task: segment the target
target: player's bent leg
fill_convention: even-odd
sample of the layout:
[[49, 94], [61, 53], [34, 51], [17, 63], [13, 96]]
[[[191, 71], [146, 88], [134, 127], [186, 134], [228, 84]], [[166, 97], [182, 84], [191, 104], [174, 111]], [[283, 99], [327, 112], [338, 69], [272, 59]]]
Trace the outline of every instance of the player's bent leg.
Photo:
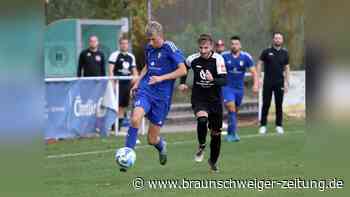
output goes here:
[[194, 158], [196, 162], [202, 162], [204, 157], [204, 152], [206, 145], [206, 139], [208, 128], [208, 113], [205, 111], [200, 111], [196, 113], [197, 121], [197, 137], [199, 145], [198, 148], [197, 153], [196, 151], [195, 156]]
[[237, 110], [236, 105], [234, 101], [230, 101], [225, 104], [225, 106], [228, 111], [228, 121], [229, 125], [227, 131], [228, 133], [226, 137], [226, 141], [230, 142], [239, 141], [240, 139], [236, 131], [237, 129]]
[[150, 123], [148, 134], [148, 142], [151, 146], [152, 145], [158, 150], [159, 154], [159, 160], [161, 165], [165, 165], [167, 161], [167, 157], [166, 142], [164, 139], [165, 138], [160, 137], [160, 130], [161, 126], [156, 124]]
[[[145, 114], [144, 108], [140, 107], [135, 107], [132, 113], [131, 122], [131, 124], [128, 131], [125, 142], [125, 147], [128, 147], [134, 149], [137, 141], [137, 136], [138, 130], [140, 126], [142, 119]], [[122, 167], [121, 166], [120, 171], [125, 172], [127, 171], [127, 168]]]
[[137, 107], [133, 110], [131, 120], [131, 125], [129, 128], [126, 139], [125, 146], [130, 148], [134, 149], [136, 144], [137, 138], [137, 133], [139, 128], [141, 124], [142, 118], [144, 117], [145, 113], [144, 109], [141, 107]]
[[139, 128], [141, 124], [142, 120], [143, 116], [144, 118], [145, 113], [144, 109], [141, 107], [135, 107], [133, 111], [131, 117], [131, 126], [137, 128]]

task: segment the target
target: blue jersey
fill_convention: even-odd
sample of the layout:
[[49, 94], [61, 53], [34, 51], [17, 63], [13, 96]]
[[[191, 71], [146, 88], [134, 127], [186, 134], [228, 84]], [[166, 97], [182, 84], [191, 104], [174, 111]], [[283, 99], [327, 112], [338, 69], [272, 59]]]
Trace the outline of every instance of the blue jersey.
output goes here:
[[151, 85], [148, 84], [151, 76], [159, 76], [170, 73], [176, 70], [180, 63], [184, 63], [185, 59], [183, 53], [177, 48], [173, 42], [169, 41], [165, 41], [161, 48], [153, 48], [150, 44], [146, 44], [145, 53], [147, 67], [147, 72], [140, 82], [139, 91], [145, 92], [147, 95], [161, 99], [170, 100], [172, 95], [175, 80], [167, 80]]
[[227, 73], [227, 86], [231, 88], [240, 89], [244, 90], [244, 79], [246, 70], [250, 68], [255, 64], [253, 59], [251, 55], [247, 52], [241, 51], [239, 56], [238, 57], [234, 57], [231, 51], [227, 51], [222, 54], [223, 57], [225, 62]]

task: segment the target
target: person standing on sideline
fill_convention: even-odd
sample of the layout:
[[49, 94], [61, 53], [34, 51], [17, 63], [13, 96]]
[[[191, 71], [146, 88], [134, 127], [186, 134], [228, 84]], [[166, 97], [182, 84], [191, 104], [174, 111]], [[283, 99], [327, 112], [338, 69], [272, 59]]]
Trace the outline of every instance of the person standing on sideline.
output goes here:
[[119, 42], [120, 50], [116, 51], [110, 55], [109, 60], [109, 77], [118, 76], [133, 76], [133, 80], [119, 80], [119, 102], [118, 115], [119, 119], [118, 130], [119, 131], [122, 125], [123, 121], [125, 117], [125, 108], [127, 108], [129, 104], [130, 96], [130, 89], [133, 84], [138, 77], [138, 73], [136, 67], [136, 62], [135, 57], [132, 53], [128, 52], [129, 48], [129, 39], [126, 37], [120, 37]]
[[227, 72], [227, 85], [222, 88], [222, 92], [224, 101], [224, 105], [228, 112], [228, 122], [229, 124], [227, 130], [226, 141], [231, 142], [236, 142], [240, 140], [240, 139], [236, 131], [237, 129], [237, 115], [238, 109], [242, 102], [244, 95], [244, 80], [246, 71], [248, 71], [252, 74], [253, 82], [253, 87], [252, 89], [254, 94], [258, 94], [258, 80], [257, 73], [254, 61], [251, 55], [247, 52], [241, 50], [241, 39], [237, 36], [233, 36], [231, 39], [231, 50], [223, 53], [222, 55], [225, 61], [226, 68]]
[[257, 69], [260, 77], [262, 65], [264, 65], [263, 95], [263, 103], [260, 124], [259, 133], [264, 135], [267, 131], [266, 124], [267, 126], [267, 118], [272, 98], [272, 94], [274, 94], [275, 103], [276, 111], [276, 118], [275, 122], [276, 126], [276, 132], [283, 135], [284, 131], [282, 123], [283, 119], [283, 112], [282, 108], [284, 93], [285, 95], [288, 91], [290, 74], [289, 57], [288, 51], [284, 48], [282, 48], [284, 42], [284, 38], [282, 32], [274, 32], [272, 42], [272, 47], [265, 49], [261, 54], [260, 59], [257, 64]]
[[106, 75], [105, 66], [105, 58], [103, 52], [99, 50], [99, 41], [97, 36], [94, 35], [89, 37], [89, 48], [84, 50], [80, 53], [79, 60], [79, 62], [77, 72], [77, 76], [80, 77], [93, 77], [104, 76]]

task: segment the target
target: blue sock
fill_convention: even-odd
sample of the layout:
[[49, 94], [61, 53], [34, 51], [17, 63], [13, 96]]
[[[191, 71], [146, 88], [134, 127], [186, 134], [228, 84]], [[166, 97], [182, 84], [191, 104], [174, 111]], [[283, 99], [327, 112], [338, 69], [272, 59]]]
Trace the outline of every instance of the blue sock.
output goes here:
[[126, 138], [125, 146], [130, 148], [134, 149], [136, 144], [137, 138], [137, 136], [138, 128], [129, 127], [129, 128]]
[[164, 147], [164, 140], [161, 136], [160, 139], [158, 143], [159, 144], [154, 145], [155, 148], [160, 152], [162, 152]]
[[236, 126], [237, 122], [236, 117], [237, 117], [236, 112], [229, 112], [228, 115], [229, 126], [228, 127], [228, 134], [231, 135], [235, 135], [236, 133]]

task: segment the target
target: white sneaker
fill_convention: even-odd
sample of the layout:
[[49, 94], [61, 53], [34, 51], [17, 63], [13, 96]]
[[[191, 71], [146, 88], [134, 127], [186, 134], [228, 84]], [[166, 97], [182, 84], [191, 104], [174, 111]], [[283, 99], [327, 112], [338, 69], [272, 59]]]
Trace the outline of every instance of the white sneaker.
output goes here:
[[259, 134], [263, 134], [262, 135], [266, 134], [267, 130], [266, 126], [261, 126], [259, 129]]
[[222, 129], [226, 130], [228, 128], [228, 124], [224, 122], [223, 121], [222, 128]]
[[283, 127], [279, 126], [277, 126], [276, 129], [277, 134], [284, 134], [284, 130]]
[[202, 162], [204, 157], [204, 149], [203, 148], [199, 148], [195, 155], [194, 160], [197, 162]]

